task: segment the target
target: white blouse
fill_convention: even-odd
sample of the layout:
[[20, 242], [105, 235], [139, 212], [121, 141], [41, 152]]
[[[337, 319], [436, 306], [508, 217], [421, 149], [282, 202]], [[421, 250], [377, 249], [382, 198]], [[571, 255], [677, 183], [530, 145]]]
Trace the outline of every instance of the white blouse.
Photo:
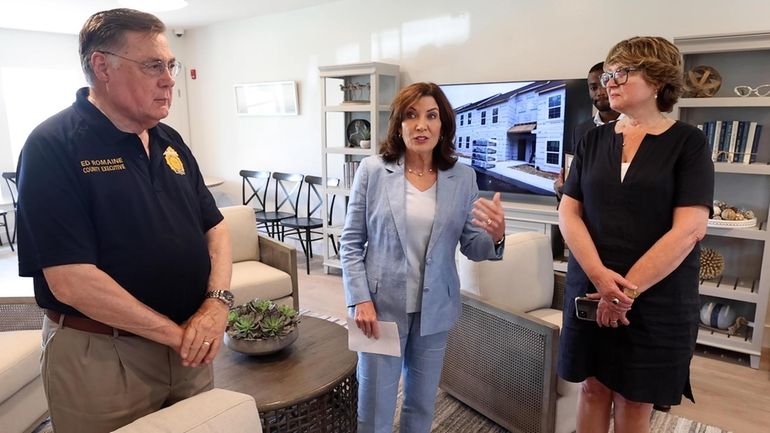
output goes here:
[[435, 216], [437, 181], [431, 187], [424, 191], [418, 189], [407, 180], [406, 185], [406, 214], [407, 276], [406, 299], [407, 314], [421, 311], [422, 291], [423, 287], [425, 258]]
[[621, 163], [621, 181], [622, 183], [630, 165], [630, 162], [626, 163]]

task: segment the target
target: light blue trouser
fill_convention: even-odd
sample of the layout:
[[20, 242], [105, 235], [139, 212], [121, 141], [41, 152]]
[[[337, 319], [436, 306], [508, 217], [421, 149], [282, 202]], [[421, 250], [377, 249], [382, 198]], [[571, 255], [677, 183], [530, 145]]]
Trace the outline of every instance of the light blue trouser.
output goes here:
[[404, 380], [404, 399], [401, 412], [400, 431], [404, 433], [426, 433], [430, 432], [435, 406], [435, 399], [442, 368], [448, 333], [444, 332], [420, 337], [420, 313], [409, 314], [408, 333], [400, 336], [402, 357], [397, 357], [358, 352], [358, 379], [359, 383], [358, 406], [358, 433], [392, 433], [399, 382], [403, 368]]

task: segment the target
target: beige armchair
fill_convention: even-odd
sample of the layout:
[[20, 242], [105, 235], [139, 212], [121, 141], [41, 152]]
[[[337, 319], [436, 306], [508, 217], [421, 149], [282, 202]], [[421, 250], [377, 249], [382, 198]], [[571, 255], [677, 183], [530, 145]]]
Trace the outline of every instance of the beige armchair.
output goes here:
[[578, 389], [579, 385], [561, 380], [556, 375], [557, 352], [563, 312], [551, 307], [561, 308], [561, 294], [554, 294], [554, 277], [550, 238], [540, 233], [526, 232], [509, 235], [506, 240], [503, 261], [470, 262], [462, 256], [457, 259], [463, 294], [462, 312], [459, 322], [450, 333], [440, 387], [450, 394], [512, 432], [529, 432], [566, 433], [575, 431]]
[[0, 298], [0, 371], [0, 431], [4, 433], [13, 433], [30, 432], [36, 428], [48, 414], [48, 410], [40, 372], [42, 311], [36, 304], [34, 298], [26, 297], [22, 298]]
[[262, 429], [255, 401], [252, 396], [222, 389], [212, 389], [181, 401], [173, 405], [147, 415], [113, 432], [114, 433], [261, 433]]
[[255, 298], [270, 299], [277, 303], [292, 306], [295, 310], [299, 309], [296, 248], [258, 233], [253, 208], [244, 205], [220, 208], [230, 232], [233, 260], [231, 290], [235, 298], [235, 305], [241, 305]]

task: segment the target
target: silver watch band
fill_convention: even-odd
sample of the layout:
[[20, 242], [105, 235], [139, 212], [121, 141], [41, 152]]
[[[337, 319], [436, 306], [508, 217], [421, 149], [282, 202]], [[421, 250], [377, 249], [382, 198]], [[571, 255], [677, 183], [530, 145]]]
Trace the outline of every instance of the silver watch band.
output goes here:
[[228, 308], [232, 308], [234, 303], [234, 297], [232, 293], [228, 290], [211, 290], [206, 293], [205, 298], [213, 298], [218, 300], [224, 303]]

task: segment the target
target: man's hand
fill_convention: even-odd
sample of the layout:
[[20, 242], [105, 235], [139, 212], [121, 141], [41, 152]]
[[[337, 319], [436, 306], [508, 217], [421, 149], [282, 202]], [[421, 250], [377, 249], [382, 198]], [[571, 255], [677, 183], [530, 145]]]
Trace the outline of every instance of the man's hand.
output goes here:
[[184, 366], [196, 367], [201, 363], [210, 364], [220, 349], [227, 322], [227, 318], [229, 310], [225, 304], [216, 299], [206, 299], [198, 310], [182, 325], [184, 333], [179, 351]]

